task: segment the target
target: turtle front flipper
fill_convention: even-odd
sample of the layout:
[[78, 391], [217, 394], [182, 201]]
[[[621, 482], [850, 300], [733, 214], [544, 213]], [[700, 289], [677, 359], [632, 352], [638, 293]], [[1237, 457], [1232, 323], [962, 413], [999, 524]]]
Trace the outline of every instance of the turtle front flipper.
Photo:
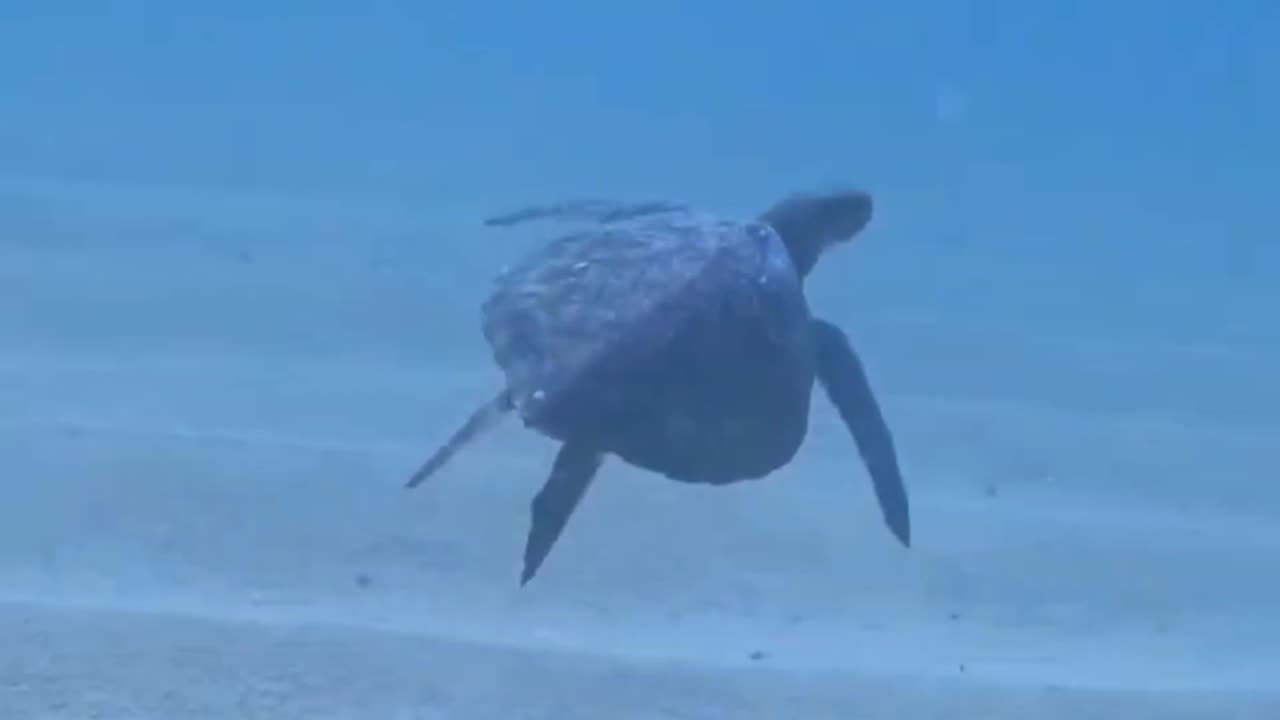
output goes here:
[[560, 448], [547, 481], [531, 503], [532, 520], [526, 543], [523, 568], [520, 584], [525, 585], [533, 578], [564, 530], [570, 517], [578, 505], [603, 462], [603, 454], [584, 444], [568, 442]]
[[606, 200], [580, 199], [560, 202], [549, 205], [529, 207], [487, 218], [483, 224], [493, 227], [504, 227], [537, 220], [550, 219], [566, 221], [588, 221], [606, 224], [645, 216], [670, 212], [680, 212], [689, 209], [685, 205], [659, 201], [630, 203]]
[[813, 320], [813, 328], [817, 347], [819, 380], [852, 436], [869, 474], [886, 524], [904, 546], [910, 546], [910, 520], [908, 496], [901, 474], [891, 433], [885, 421], [862, 364], [846, 335], [839, 327], [822, 320]]
[[420, 484], [446, 464], [458, 451], [477, 437], [494, 428], [513, 407], [510, 392], [504, 389], [501, 393], [474, 411], [465, 422], [411, 477], [405, 487], [412, 488]]

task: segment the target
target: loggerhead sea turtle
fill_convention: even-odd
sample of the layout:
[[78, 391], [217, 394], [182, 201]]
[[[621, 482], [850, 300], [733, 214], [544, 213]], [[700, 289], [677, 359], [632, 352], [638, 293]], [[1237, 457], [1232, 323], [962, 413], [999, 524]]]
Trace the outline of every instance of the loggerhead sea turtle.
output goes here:
[[806, 436], [815, 377], [851, 433], [872, 482], [886, 525], [904, 546], [910, 546], [909, 507], [893, 441], [858, 356], [840, 327], [811, 315], [802, 284], [825, 249], [855, 237], [872, 218], [872, 197], [859, 189], [787, 196], [754, 220], [731, 220], [670, 203], [573, 202], [521, 210], [485, 221], [499, 227], [541, 218], [589, 220], [591, 227], [557, 237], [502, 275], [482, 308], [482, 331], [506, 379], [505, 388], [477, 409], [407, 482], [413, 488], [440, 469], [458, 450], [514, 410], [526, 426], [561, 443], [548, 478], [533, 500], [520, 585], [535, 576], [607, 455], [681, 482], [723, 485], [766, 476], [791, 461]]

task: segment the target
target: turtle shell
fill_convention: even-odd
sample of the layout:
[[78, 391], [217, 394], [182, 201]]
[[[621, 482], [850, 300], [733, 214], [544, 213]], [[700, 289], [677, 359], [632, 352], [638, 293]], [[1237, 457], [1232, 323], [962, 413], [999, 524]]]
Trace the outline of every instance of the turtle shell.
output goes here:
[[503, 273], [482, 309], [484, 335], [506, 379], [512, 403], [527, 424], [561, 440], [589, 438], [603, 448], [650, 469], [674, 473], [666, 431], [681, 424], [689, 447], [705, 443], [730, 424], [737, 423], [743, 443], [781, 424], [794, 423], [802, 439], [814, 369], [808, 309], [800, 280], [778, 235], [765, 223], [728, 221], [705, 215], [680, 213], [626, 223], [603, 225], [555, 238], [529, 257]]

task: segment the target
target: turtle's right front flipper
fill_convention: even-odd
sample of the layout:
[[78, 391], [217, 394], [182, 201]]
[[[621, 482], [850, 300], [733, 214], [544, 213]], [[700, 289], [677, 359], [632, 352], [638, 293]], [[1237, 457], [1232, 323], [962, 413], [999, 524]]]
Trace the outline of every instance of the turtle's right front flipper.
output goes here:
[[813, 320], [813, 327], [818, 346], [819, 378], [835, 408], [852, 435], [869, 475], [885, 521], [893, 535], [906, 547], [911, 544], [911, 526], [908, 494], [899, 466], [894, 440], [877, 401], [862, 363], [846, 335], [838, 326], [823, 320]]
[[605, 224], [627, 220], [648, 215], [688, 210], [686, 205], [658, 201], [637, 203], [630, 203], [602, 200], [582, 200], [566, 201], [550, 205], [529, 207], [488, 218], [483, 223], [488, 226], [504, 227], [541, 219], [552, 219], [568, 221], [589, 221]]
[[407, 483], [405, 487], [412, 488], [420, 484], [446, 464], [459, 450], [480, 435], [494, 428], [513, 407], [510, 392], [504, 390], [494, 398], [475, 410], [465, 423], [416, 471]]
[[563, 445], [557, 454], [549, 478], [531, 503], [532, 520], [526, 543], [521, 581], [522, 586], [528, 583], [536, 574], [566, 526], [569, 519], [581, 500], [603, 462], [603, 454], [588, 446], [569, 441]]

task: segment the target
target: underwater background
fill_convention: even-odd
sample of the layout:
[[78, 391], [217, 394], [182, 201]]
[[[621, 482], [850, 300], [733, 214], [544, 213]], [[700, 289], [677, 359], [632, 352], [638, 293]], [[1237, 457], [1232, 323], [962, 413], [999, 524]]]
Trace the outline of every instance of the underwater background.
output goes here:
[[[1247, 0], [1224, 3], [674, 3], [219, 3], [0, 3], [0, 718], [1267, 718], [1280, 717], [1280, 217], [1280, 6]], [[501, 383], [479, 330], [479, 308], [497, 271], [545, 241], [550, 226], [495, 232], [480, 220], [517, 207], [578, 197], [674, 201], [748, 218], [790, 191], [861, 186], [876, 199], [868, 230], [824, 259], [807, 284], [811, 306], [853, 337], [893, 429], [912, 500], [914, 544], [905, 550], [884, 530], [857, 453], [830, 405], [815, 397], [811, 434], [796, 461], [767, 479], [720, 489], [678, 485], [611, 460], [538, 578], [524, 589], [516, 581], [528, 510], [555, 446], [511, 421], [470, 448], [426, 487], [403, 490], [409, 472]]]

